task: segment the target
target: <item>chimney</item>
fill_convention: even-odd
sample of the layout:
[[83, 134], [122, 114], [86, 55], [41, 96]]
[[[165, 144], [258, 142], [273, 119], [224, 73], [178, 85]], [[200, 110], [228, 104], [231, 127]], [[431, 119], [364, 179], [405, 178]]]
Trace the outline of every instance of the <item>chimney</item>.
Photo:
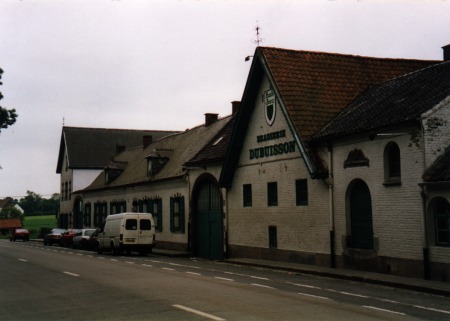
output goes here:
[[446, 61], [450, 61], [450, 43], [449, 45], [445, 45], [447, 46], [442, 47], [443, 51], [443, 60]]
[[206, 113], [205, 116], [205, 127], [207, 127], [209, 126], [218, 120], [218, 114], [210, 113]]
[[240, 107], [241, 102], [239, 101], [234, 101], [230, 102], [232, 103], [232, 115], [235, 115], [239, 109]]
[[149, 146], [152, 142], [152, 135], [144, 135], [143, 138], [143, 149], [144, 149]]

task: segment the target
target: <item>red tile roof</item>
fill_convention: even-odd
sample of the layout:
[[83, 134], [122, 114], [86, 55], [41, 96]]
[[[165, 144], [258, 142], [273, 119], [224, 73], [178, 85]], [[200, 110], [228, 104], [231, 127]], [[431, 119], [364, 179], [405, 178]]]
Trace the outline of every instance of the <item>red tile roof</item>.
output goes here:
[[293, 122], [301, 138], [307, 141], [338, 113], [344, 108], [364, 90], [369, 86], [388, 80], [437, 63], [437, 61], [377, 58], [329, 53], [289, 50], [276, 48], [260, 47], [260, 51], [266, 63]]
[[20, 219], [0, 219], [0, 229], [8, 229], [21, 228], [22, 226]]

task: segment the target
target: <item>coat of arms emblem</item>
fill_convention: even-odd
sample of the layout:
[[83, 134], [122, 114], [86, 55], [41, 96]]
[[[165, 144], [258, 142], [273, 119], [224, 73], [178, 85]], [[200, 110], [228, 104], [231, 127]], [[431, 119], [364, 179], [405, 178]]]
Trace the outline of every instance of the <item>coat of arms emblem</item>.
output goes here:
[[275, 118], [276, 114], [276, 99], [275, 94], [273, 90], [268, 90], [264, 92], [264, 102], [265, 116], [267, 124], [270, 126], [274, 123]]

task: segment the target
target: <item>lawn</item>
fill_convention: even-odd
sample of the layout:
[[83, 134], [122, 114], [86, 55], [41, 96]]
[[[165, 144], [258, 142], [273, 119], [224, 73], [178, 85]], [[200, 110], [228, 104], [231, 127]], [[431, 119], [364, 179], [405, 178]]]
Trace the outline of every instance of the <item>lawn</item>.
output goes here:
[[40, 231], [42, 227], [48, 228], [52, 228], [56, 227], [56, 223], [57, 223], [55, 215], [53, 214], [54, 215], [35, 216], [31, 216], [25, 217], [24, 222], [23, 221], [24, 228], [28, 229], [30, 232], [30, 239], [38, 238]]

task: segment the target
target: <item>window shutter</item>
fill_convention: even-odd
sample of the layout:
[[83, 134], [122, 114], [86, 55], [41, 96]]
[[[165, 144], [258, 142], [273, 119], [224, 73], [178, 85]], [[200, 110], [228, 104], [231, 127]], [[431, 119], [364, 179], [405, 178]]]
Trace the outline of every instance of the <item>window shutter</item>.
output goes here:
[[184, 196], [180, 198], [179, 199], [180, 205], [179, 203], [180, 209], [180, 230], [183, 234], [185, 231], [185, 209]]
[[173, 202], [174, 204], [174, 199], [172, 196], [170, 199], [170, 231], [173, 232], [174, 232], [174, 211], [173, 213], [174, 208], [172, 207], [174, 207]]
[[157, 200], [158, 204], [158, 221], [159, 223], [158, 230], [161, 232], [163, 228], [163, 223], [162, 206], [162, 199], [160, 198]]

